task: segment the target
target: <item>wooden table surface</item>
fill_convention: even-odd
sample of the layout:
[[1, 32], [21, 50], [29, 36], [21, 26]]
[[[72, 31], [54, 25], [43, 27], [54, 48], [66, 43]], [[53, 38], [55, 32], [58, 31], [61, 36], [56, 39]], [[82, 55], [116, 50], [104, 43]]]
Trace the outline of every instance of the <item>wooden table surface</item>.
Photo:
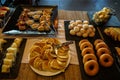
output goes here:
[[[28, 64], [29, 63], [25, 63], [23, 62], [25, 61], [21, 62], [21, 65], [18, 76], [16, 79], [9, 79], [12, 80], [82, 80], [80, 69], [80, 66], [79, 65], [71, 64], [67, 67], [66, 71], [55, 76], [48, 77], [39, 75], [33, 72]], [[73, 11], [59, 10], [58, 15], [59, 22], [61, 20], [76, 20], [80, 19], [85, 20], [89, 20], [87, 14], [87, 12], [85, 11]], [[10, 80], [8, 79], [1, 79], [4, 80]], [[22, 56], [25, 57], [25, 55]]]

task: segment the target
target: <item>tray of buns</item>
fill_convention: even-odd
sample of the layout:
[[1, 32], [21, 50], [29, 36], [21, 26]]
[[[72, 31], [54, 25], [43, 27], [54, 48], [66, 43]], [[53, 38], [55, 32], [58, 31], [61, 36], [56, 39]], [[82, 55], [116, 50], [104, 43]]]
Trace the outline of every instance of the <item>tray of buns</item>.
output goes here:
[[6, 25], [3, 29], [2, 33], [6, 34], [15, 35], [39, 35], [43, 36], [42, 35], [46, 36], [47, 35], [54, 35], [56, 34], [56, 30], [54, 24], [55, 26], [55, 21], [57, 17], [57, 6], [47, 5], [42, 5], [40, 6], [20, 6], [16, 7], [16, 8], [13, 14], [10, 19]]
[[110, 45], [108, 45], [107, 41], [105, 41], [100, 38], [95, 38], [97, 39], [91, 39], [93, 40], [87, 39], [82, 39], [79, 41], [75, 41], [76, 45], [77, 52], [80, 66], [81, 73], [82, 75], [82, 79], [87, 80], [111, 80], [116, 79], [114, 80], [119, 80], [120, 78], [119, 73], [120, 75], [120, 68], [118, 64], [118, 60], [117, 62], [115, 55], [113, 55], [117, 53], [114, 51], [112, 46]]
[[20, 67], [23, 54], [26, 42], [26, 39], [18, 38], [14, 38], [8, 39], [10, 38], [6, 38], [4, 39], [0, 39], [0, 56], [1, 54], [0, 59], [0, 79], [15, 79], [17, 76], [19, 72], [19, 69]]
[[90, 23], [89, 21], [85, 20], [73, 20], [69, 21], [64, 21], [65, 34], [66, 40], [80, 40], [84, 38], [88, 38], [91, 39], [99, 37], [99, 33], [98, 32], [97, 27], [91, 24]]

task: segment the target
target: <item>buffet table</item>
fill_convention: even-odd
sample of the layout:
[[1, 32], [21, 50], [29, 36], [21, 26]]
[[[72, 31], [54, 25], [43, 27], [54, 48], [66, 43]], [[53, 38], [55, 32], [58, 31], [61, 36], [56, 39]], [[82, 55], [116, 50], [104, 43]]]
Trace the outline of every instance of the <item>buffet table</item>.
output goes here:
[[[120, 67], [116, 57], [114, 60], [116, 61], [113, 66], [109, 68], [105, 68], [101, 67], [101, 70], [97, 76], [93, 76], [93, 77], [86, 75], [84, 71], [82, 62], [81, 61], [81, 57], [80, 50], [77, 49], [79, 49], [78, 42], [77, 40], [72, 42], [75, 44], [71, 44], [70, 47], [70, 51], [71, 59], [69, 64], [65, 70], [65, 71], [59, 74], [52, 76], [43, 76], [36, 73], [31, 69], [29, 64], [28, 61], [28, 56], [30, 52], [30, 49], [34, 42], [35, 42], [45, 37], [38, 36], [34, 36], [30, 37], [24, 36], [24, 39], [26, 39], [26, 42], [23, 55], [22, 58], [21, 64], [18, 75], [16, 79], [11, 79], [14, 80], [85, 80], [100, 80], [107, 79], [105, 80], [111, 79], [109, 80], [113, 79], [114, 76], [116, 80], [117, 79], [120, 79], [119, 75], [120, 71]], [[64, 21], [75, 20], [87, 20], [89, 21], [88, 15], [87, 11], [74, 11], [62, 10], [58, 10], [58, 27], [56, 36], [52, 36], [55, 37], [62, 42], [65, 42], [66, 40], [66, 35], [65, 31], [66, 29], [64, 25]], [[13, 36], [2, 34], [1, 29], [0, 30], [0, 38], [14, 38], [19, 37], [21, 36], [11, 35]], [[97, 38], [99, 38], [103, 39], [105, 41], [107, 38], [101, 35], [104, 33], [100, 33], [99, 28], [97, 33], [96, 31], [97, 35], [99, 33], [100, 35], [97, 36]], [[117, 53], [113, 50], [113, 47], [111, 48], [110, 46], [110, 48], [113, 53]], [[119, 42], [114, 43], [117, 44], [118, 44], [117, 46], [120, 47], [119, 44]], [[0, 79], [1, 80], [12, 80], [10, 79]], [[113, 76], [108, 76], [109, 74], [108, 73]], [[111, 41], [108, 42], [108, 43], [113, 40], [108, 39]], [[91, 38], [92, 41], [94, 39], [92, 38]], [[116, 45], [114, 45], [115, 48]], [[114, 58], [116, 56], [115, 54]], [[112, 69], [113, 71], [113, 72], [111, 71]], [[93, 38], [95, 38], [96, 40], [96, 37]], [[74, 40], [73, 38], [72, 40]], [[105, 75], [105, 79], [104, 77]]]
[[[80, 68], [79, 64], [76, 50], [75, 43], [71, 45], [71, 53], [72, 57], [70, 63], [70, 65], [66, 68], [65, 72], [63, 72], [57, 75], [49, 77], [39, 75], [32, 71], [28, 63], [28, 58], [29, 50], [32, 44], [32, 42], [36, 41], [34, 40], [38, 40], [42, 37], [38, 37], [33, 39], [30, 37], [28, 37], [27, 40], [23, 55], [20, 68], [18, 76], [16, 79], [12, 79], [15, 80], [82, 80], [81, 75]], [[85, 11], [71, 11], [63, 10], [59, 10], [58, 13], [58, 32], [56, 36], [60, 41], [66, 41], [65, 39], [64, 24], [64, 20], [75, 20], [77, 19], [88, 20], [87, 12]], [[7, 39], [7, 37], [11, 38], [12, 37], [8, 35], [3, 35], [2, 33], [0, 34], [1, 38], [6, 37]], [[16, 36], [11, 36], [13, 37], [18, 37]], [[8, 80], [10, 79], [6, 79], [4, 80]]]

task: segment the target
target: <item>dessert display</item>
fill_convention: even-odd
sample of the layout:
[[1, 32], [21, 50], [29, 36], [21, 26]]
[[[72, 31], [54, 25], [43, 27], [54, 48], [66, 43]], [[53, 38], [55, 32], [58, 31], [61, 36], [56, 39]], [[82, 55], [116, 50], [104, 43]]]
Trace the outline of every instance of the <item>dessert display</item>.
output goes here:
[[3, 73], [10, 73], [10, 70], [13, 66], [16, 60], [17, 53], [19, 52], [19, 48], [22, 41], [22, 38], [18, 38], [14, 39], [14, 41], [11, 45], [11, 46], [6, 49], [7, 53], [6, 51], [5, 56], [3, 59], [3, 61], [1, 71]]
[[[29, 58], [29, 63], [32, 69], [35, 71], [37, 70], [39, 72], [37, 73], [45, 76], [46, 75], [49, 76], [55, 73], [62, 72], [64, 72], [65, 68], [66, 68], [69, 62], [70, 57], [69, 54], [69, 46], [64, 46], [60, 47], [57, 49], [55, 49], [55, 45], [61, 44], [61, 43], [58, 39], [54, 38], [45, 38], [39, 41], [35, 42], [31, 48]], [[43, 73], [46, 72], [46, 74], [42, 74], [43, 71]], [[48, 75], [48, 73], [52, 73], [50, 74]]]
[[110, 36], [116, 41], [120, 41], [120, 28], [110, 27], [109, 27], [105, 29], [104, 32], [106, 35]]
[[86, 38], [87, 37], [94, 37], [95, 35], [95, 30], [94, 26], [89, 24], [89, 21], [85, 20], [84, 21], [80, 20], [75, 20], [77, 21], [70, 21], [70, 23], [68, 27], [69, 27], [70, 31], [69, 33], [72, 35], [76, 35], [77, 36]]
[[106, 7], [105, 7], [99, 11], [94, 13], [93, 18], [92, 18], [95, 23], [97, 24], [102, 23], [106, 23], [110, 17], [111, 16], [112, 10], [110, 8]]
[[95, 76], [99, 71], [99, 65], [97, 61], [97, 56], [96, 58], [95, 53], [93, 47], [93, 45], [86, 39], [84, 39], [79, 42], [79, 46], [81, 51], [81, 54], [83, 58], [84, 70], [87, 75], [91, 76]]
[[19, 30], [24, 31], [22, 30], [27, 30], [29, 28], [33, 30], [36, 30], [41, 32], [44, 31], [50, 31], [51, 30], [50, 25], [51, 27], [51, 19], [52, 9], [47, 9], [37, 10], [33, 10], [27, 9], [25, 8], [22, 12], [20, 16], [19, 17], [18, 21], [16, 25], [18, 26]]

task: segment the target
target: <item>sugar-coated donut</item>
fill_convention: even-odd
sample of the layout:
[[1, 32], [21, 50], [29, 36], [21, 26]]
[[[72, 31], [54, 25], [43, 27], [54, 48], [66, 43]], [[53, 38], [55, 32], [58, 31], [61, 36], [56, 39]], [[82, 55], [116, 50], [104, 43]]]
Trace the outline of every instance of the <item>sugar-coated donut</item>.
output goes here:
[[93, 54], [87, 54], [83, 56], [83, 63], [84, 65], [87, 61], [91, 60], [93, 60], [97, 61], [97, 59], [95, 55]]
[[94, 42], [95, 47], [96, 45], [97, 44], [101, 42], [105, 42], [101, 39], [96, 39]]
[[108, 46], [104, 43], [106, 42], [101, 42], [97, 44], [96, 43], [95, 49], [98, 50], [100, 48], [108, 48]]
[[89, 48], [84, 48], [82, 51], [81, 55], [83, 56], [87, 54], [94, 54], [94, 52], [93, 48], [87, 47]]
[[98, 61], [92, 60], [87, 61], [84, 65], [84, 69], [87, 75], [91, 76], [95, 76], [98, 72], [99, 70], [99, 66], [97, 62]]
[[103, 54], [110, 54], [110, 52], [108, 48], [99, 48], [97, 51], [97, 56], [99, 57]]
[[89, 42], [85, 42], [80, 45], [80, 50], [83, 50], [85, 48], [89, 48], [87, 47], [92, 48], [93, 48], [93, 45]]
[[99, 61], [102, 66], [107, 67], [113, 66], [112, 65], [113, 63], [113, 59], [111, 55], [107, 54], [102, 54], [100, 57]]

